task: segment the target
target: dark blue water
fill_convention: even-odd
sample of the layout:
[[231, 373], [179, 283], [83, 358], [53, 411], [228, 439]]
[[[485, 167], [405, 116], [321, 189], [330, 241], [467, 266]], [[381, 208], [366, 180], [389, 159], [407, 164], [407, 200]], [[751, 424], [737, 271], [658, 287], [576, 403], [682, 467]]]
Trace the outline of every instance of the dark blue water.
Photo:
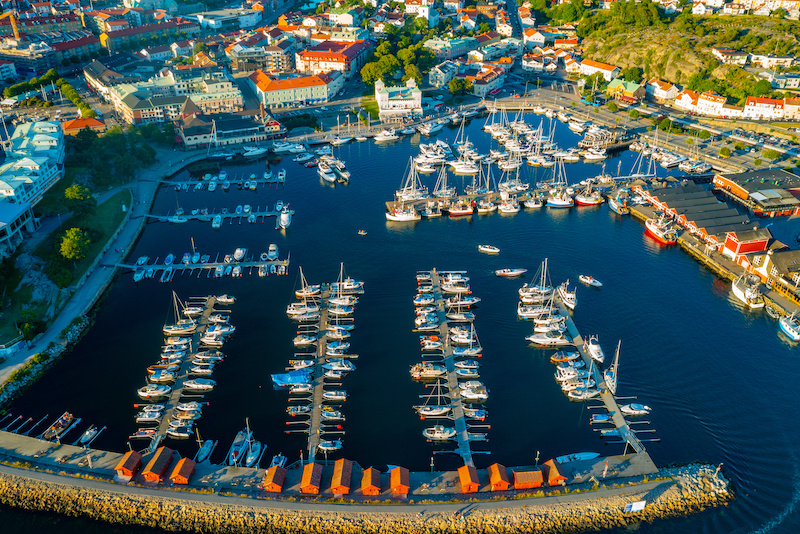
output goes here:
[[[606, 445], [590, 428], [585, 406], [567, 401], [553, 379], [547, 352], [530, 348], [525, 340], [532, 326], [515, 318], [519, 282], [496, 278], [494, 269], [523, 266], [533, 272], [548, 257], [554, 282], [590, 273], [605, 283], [601, 290], [580, 287], [575, 322], [584, 334], [597, 333], [607, 353], [622, 339], [619, 394], [634, 396], [655, 409], [649, 419], [662, 442], [647, 445], [657, 465], [697, 460], [724, 465], [738, 498], [727, 507], [684, 519], [641, 526], [645, 532], [798, 532], [800, 520], [793, 510], [799, 494], [800, 463], [792, 377], [798, 374], [797, 348], [778, 335], [775, 322], [762, 314], [743, 311], [727, 287], [677, 248], [662, 248], [644, 236], [641, 223], [614, 215], [607, 207], [527, 211], [511, 216], [496, 214], [458, 219], [443, 218], [412, 223], [386, 223], [383, 204], [401, 183], [410, 153], [417, 154], [418, 135], [387, 146], [356, 142], [336, 150], [352, 173], [352, 185], [329, 187], [315, 173], [287, 159], [276, 165], [289, 171], [285, 187], [251, 191], [179, 192], [165, 187], [157, 198], [154, 213], [206, 207], [271, 206], [278, 199], [288, 201], [297, 214], [285, 234], [274, 230], [274, 220], [254, 225], [234, 223], [214, 232], [208, 223], [150, 224], [130, 256], [163, 256], [190, 251], [192, 237], [198, 251], [216, 256], [243, 246], [259, 253], [274, 241], [284, 257], [291, 253], [291, 275], [216, 279], [185, 275], [166, 285], [151, 279], [135, 285], [129, 274], [119, 277], [100, 306], [95, 325], [71, 353], [10, 408], [14, 412], [38, 416], [71, 410], [87, 422], [110, 427], [93, 444], [99, 448], [126, 451], [126, 437], [134, 430], [135, 390], [144, 384], [145, 368], [158, 358], [162, 325], [171, 314], [172, 290], [185, 298], [213, 293], [237, 295], [232, 318], [238, 330], [224, 348], [229, 357], [212, 376], [219, 383], [198, 426], [202, 437], [218, 439], [223, 452], [248, 417], [257, 438], [268, 444], [267, 458], [281, 451], [294, 461], [306, 446], [302, 434], [286, 434], [286, 393], [272, 391], [269, 374], [282, 371], [293, 351], [294, 325], [283, 312], [298, 285], [297, 266], [302, 266], [310, 283], [335, 281], [342, 261], [347, 274], [365, 281], [366, 291], [358, 305], [351, 352], [358, 354], [357, 371], [346, 378], [344, 455], [366, 466], [400, 465], [427, 470], [434, 449], [420, 434], [425, 425], [411, 409], [425, 389], [410, 380], [407, 368], [419, 360], [418, 339], [412, 330], [416, 271], [430, 268], [468, 270], [474, 293], [482, 298], [475, 324], [484, 349], [481, 379], [490, 388], [488, 442], [474, 445], [492, 454], [474, 456], [479, 468], [491, 464], [522, 465], [575, 451], [622, 452], [622, 445]], [[19, 524], [54, 521], [68, 529], [85, 529], [83, 523], [6, 510], [0, 513]], [[566, 167], [571, 183], [599, 174], [601, 166], [581, 163]], [[264, 172], [264, 162], [225, 166], [230, 176]], [[480, 150], [487, 151], [491, 142], [476, 120], [467, 131]], [[628, 153], [607, 162], [607, 172], [628, 171], [636, 155]], [[794, 221], [779, 221], [772, 228], [778, 238], [798, 233]], [[579, 138], [560, 124], [557, 138], [562, 146], [572, 146]], [[436, 469], [457, 468], [457, 456], [436, 455]], [[492, 243], [503, 251], [496, 257], [478, 253], [479, 243]], [[197, 445], [189, 441], [167, 443], [190, 456]], [[452, 141], [457, 133], [448, 129], [439, 136]], [[85, 528], [108, 533], [110, 527], [99, 525]], [[527, 167], [524, 172], [534, 181], [537, 171]]]

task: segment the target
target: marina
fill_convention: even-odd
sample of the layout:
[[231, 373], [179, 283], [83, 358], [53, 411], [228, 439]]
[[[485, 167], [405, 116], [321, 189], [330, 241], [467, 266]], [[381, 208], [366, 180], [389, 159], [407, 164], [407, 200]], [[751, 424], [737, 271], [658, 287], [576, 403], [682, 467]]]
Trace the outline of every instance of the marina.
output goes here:
[[[292, 228], [292, 235], [276, 239], [283, 250], [290, 240], [293, 260], [315, 269], [314, 279], [334, 280], [336, 273], [317, 266], [347, 253], [370, 289], [360, 304], [366, 313], [359, 316], [358, 344], [382, 347], [379, 368], [365, 360], [346, 380], [347, 437], [339, 454], [365, 465], [401, 464], [421, 473], [427, 470], [432, 447], [420, 435], [420, 423], [408, 407], [418, 399], [421, 386], [407, 379], [408, 368], [419, 358], [419, 343], [408, 336], [408, 283], [421, 266], [430, 265], [432, 253], [452, 260], [442, 267], [469, 270], [472, 286], [481, 287], [480, 336], [487, 353], [503, 355], [480, 368], [480, 381], [494, 386], [487, 407], [492, 412], [491, 457], [472, 455], [479, 472], [495, 461], [510, 465], [535, 465], [536, 450], [549, 459], [579, 451], [597, 451], [603, 459], [633, 448], [627, 440], [602, 438], [589, 423], [592, 412], [612, 413], [612, 405], [587, 410], [587, 403], [567, 402], [553, 385], [551, 364], [534, 351], [520, 350], [520, 334], [529, 335], [530, 323], [514, 320], [515, 282], [496, 277], [494, 271], [509, 267], [532, 268], [529, 249], [535, 247], [554, 259], [560, 279], [577, 281], [578, 273], [590, 273], [604, 283], [602, 290], [580, 287], [576, 321], [588, 332], [598, 332], [610, 361], [610, 340], [625, 338], [620, 390], [625, 395], [633, 386], [640, 399], [614, 401], [620, 406], [643, 401], [653, 408], [650, 419], [664, 442], [627, 457], [662, 465], [706, 456], [731, 466], [732, 476], [742, 490], [769, 496], [737, 500], [729, 509], [764, 519], [780, 513], [791, 492], [791, 481], [782, 480], [762, 455], [792, 464], [783, 450], [794, 431], [783, 437], [770, 427], [758, 442], [767, 447], [757, 456], [744, 427], [757, 421], [754, 412], [773, 409], [787, 400], [783, 392], [766, 400], [754, 392], [765, 386], [762, 374], [747, 362], [726, 366], [731, 351], [763, 352], [792, 369], [791, 346], [774, 340], [776, 324], [756, 315], [746, 315], [747, 327], [733, 344], [717, 335], [720, 324], [740, 325], [742, 311], [729, 301], [730, 285], [720, 286], [676, 247], [664, 250], [645, 238], [643, 225], [602, 208], [562, 210], [521, 210], [515, 217], [482, 216], [470, 224], [464, 219], [445, 217], [412, 227], [383, 222], [385, 192], [395, 189], [410, 148], [416, 146], [412, 136], [385, 147], [352, 143], [340, 147], [354, 178], [389, 164], [397, 170], [376, 181], [375, 192], [354, 183], [348, 188], [307, 188], [287, 182], [285, 195], [299, 212], [322, 213], [332, 205], [364, 207], [335, 220], [328, 228]], [[309, 434], [286, 434], [285, 392], [273, 392], [264, 377], [286, 365], [298, 327], [282, 315], [295, 276], [257, 287], [251, 280], [238, 281], [237, 321], [247, 326], [229, 345], [252, 349], [241, 358], [232, 358], [218, 371], [218, 387], [205, 397], [213, 404], [204, 410], [201, 431], [225, 444], [212, 454], [212, 465], [219, 465], [231, 439], [243, 425], [243, 402], [259, 406], [250, 423], [268, 437], [271, 452], [283, 451], [295, 459], [301, 447], [308, 454]], [[132, 420], [119, 422], [119, 412], [129, 408], [131, 387], [126, 386], [124, 403], [107, 384], [92, 384], [93, 391], [107, 399], [107, 406], [93, 406], [68, 393], [87, 384], [76, 372], [89, 362], [99, 362], [113, 331], [122, 384], [142, 377], [141, 334], [154, 323], [145, 317], [133, 333], [115, 326], [167, 291], [160, 283], [141, 287], [122, 279], [111, 290], [95, 326], [75, 348], [76, 370], [58, 366], [58, 383], [46, 377], [11, 407], [15, 413], [79, 413], [87, 420], [110, 423], [94, 446], [124, 451], [126, 437], [133, 433]], [[132, 254], [160, 254], [189, 239], [185, 224], [147, 230]], [[737, 519], [699, 517], [689, 524], [710, 530], [727, 531]], [[570, 183], [596, 176], [600, 166], [580, 162], [570, 169]], [[712, 399], [698, 393], [698, 383], [713, 371], [718, 389]], [[437, 469], [454, 469], [463, 464], [463, 455], [436, 455]], [[243, 225], [236, 241], [251, 245], [264, 242], [250, 225]], [[773, 474], [774, 488], [747, 478], [745, 470]], [[531, 431], [522, 433], [511, 412], [532, 414]], [[198, 445], [187, 439], [174, 445], [184, 456], [193, 457]], [[196, 292], [197, 279], [175, 277], [176, 288]], [[681, 337], [652, 338], [666, 326], [683, 329]], [[171, 190], [153, 212], [167, 213], [175, 204]], [[376, 448], [375, 437], [403, 434], [409, 436]], [[543, 171], [526, 165], [520, 175], [530, 183]], [[502, 252], [497, 255], [480, 254], [477, 245], [490, 242]], [[741, 391], [740, 373], [751, 375], [753, 392]], [[224, 250], [223, 237], [209, 236], [206, 246]], [[316, 179], [315, 172], [297, 167], [298, 180]], [[486, 153], [491, 148], [473, 131], [474, 142]], [[243, 203], [247, 191], [232, 191], [237, 203]], [[592, 463], [594, 473], [603, 473], [604, 460]], [[224, 277], [218, 288], [227, 291], [233, 282]], [[748, 526], [758, 527], [760, 521], [747, 519]], [[453, 136], [446, 126], [439, 136]], [[626, 168], [633, 155], [624, 154]], [[753, 410], [739, 411], [746, 402]], [[325, 461], [317, 451], [315, 461]]]
[[205, 209], [199, 210], [194, 210], [190, 213], [186, 213], [181, 210], [172, 215], [160, 215], [148, 214], [147, 217], [157, 221], [175, 223], [183, 223], [191, 221], [211, 222], [214, 229], [220, 228], [224, 224], [232, 224], [236, 221], [239, 225], [245, 222], [252, 224], [257, 223], [265, 224], [267, 217], [276, 217], [276, 229], [281, 228], [285, 229], [289, 226], [295, 211], [280, 203], [282, 207], [271, 210], [266, 209], [262, 210], [258, 207], [253, 211], [249, 205], [240, 206], [230, 211], [224, 207], [219, 213]]

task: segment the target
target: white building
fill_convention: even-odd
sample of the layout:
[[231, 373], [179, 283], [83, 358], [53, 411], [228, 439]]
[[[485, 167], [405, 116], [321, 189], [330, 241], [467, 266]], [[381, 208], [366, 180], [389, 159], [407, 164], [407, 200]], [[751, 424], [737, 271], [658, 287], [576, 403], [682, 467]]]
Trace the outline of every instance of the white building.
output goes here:
[[415, 79], [411, 78], [405, 82], [405, 86], [397, 87], [388, 87], [379, 79], [375, 84], [375, 98], [378, 104], [380, 120], [400, 120], [404, 117], [409, 116], [420, 116], [423, 114], [422, 105], [422, 91], [417, 87]]
[[696, 112], [697, 105], [699, 97], [698, 93], [692, 90], [684, 89], [678, 93], [675, 99], [675, 107], [692, 113]]
[[775, 56], [768, 54], [750, 54], [750, 61], [752, 64], [760, 66], [767, 69], [773, 69], [777, 67], [787, 68], [791, 67], [794, 62], [794, 57], [790, 56]]
[[612, 79], [617, 77], [620, 71], [619, 67], [587, 59], [586, 59], [581, 62], [581, 75], [585, 75], [590, 76], [596, 73], [601, 73], [605, 81], [610, 82]]
[[726, 98], [713, 92], [704, 92], [698, 96], [696, 107], [696, 113], [701, 115], [714, 116], [718, 117], [724, 115], [723, 107], [726, 102]]
[[669, 100], [674, 100], [677, 96], [679, 91], [678, 87], [671, 83], [657, 78], [653, 78], [647, 82], [646, 88], [646, 92], [648, 96], [657, 101], [661, 102]]
[[13, 79], [17, 78], [17, 73], [15, 65], [12, 61], [0, 60], [0, 80]]
[[784, 101], [780, 99], [776, 99], [756, 97], [747, 97], [742, 114], [743, 118], [768, 120], [773, 119], [780, 119], [784, 118]]

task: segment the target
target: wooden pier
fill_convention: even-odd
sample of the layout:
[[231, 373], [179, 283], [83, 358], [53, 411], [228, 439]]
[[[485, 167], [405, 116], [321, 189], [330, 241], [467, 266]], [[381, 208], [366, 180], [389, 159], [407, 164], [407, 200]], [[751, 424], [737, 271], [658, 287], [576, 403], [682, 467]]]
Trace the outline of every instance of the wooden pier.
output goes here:
[[648, 468], [652, 467], [652, 473], [658, 470], [647, 453], [643, 444], [622, 414], [614, 396], [608, 389], [605, 383], [603, 375], [598, 366], [594, 365], [591, 357], [583, 347], [584, 340], [571, 317], [567, 308], [560, 299], [553, 299], [562, 316], [566, 318], [567, 330], [576, 348], [587, 368], [592, 369], [592, 378], [595, 382], [600, 393], [600, 398], [612, 420], [621, 440], [631, 447], [635, 453], [639, 455]]
[[[238, 262], [231, 262], [227, 263], [218, 261], [220, 255], [218, 255], [214, 262], [202, 263], [174, 263], [169, 265], [156, 263], [140, 265], [118, 263], [113, 265], [116, 267], [129, 269], [135, 271], [140, 268], [146, 271], [153, 270], [153, 279], [160, 278], [158, 273], [170, 268], [172, 269], [172, 274], [168, 281], [172, 280], [177, 273], [183, 276], [186, 271], [189, 271], [189, 276], [193, 275], [196, 269], [198, 272], [198, 279], [202, 273], [206, 273], [208, 278], [212, 277], [218, 267], [226, 268], [229, 266], [233, 267], [240, 266], [243, 274], [247, 268], [248, 274], [252, 274], [253, 269], [257, 269], [263, 266], [267, 267], [269, 274], [282, 274], [277, 272], [279, 266], [283, 268], [283, 274], [288, 274], [288, 267], [291, 259], [260, 261], [253, 260]], [[276, 272], [272, 272], [272, 266], [276, 266]]]
[[[191, 356], [185, 356], [175, 382], [172, 386], [172, 389], [168, 400], [163, 403], [165, 407], [162, 419], [157, 428], [156, 434], [152, 439], [149, 448], [150, 451], [155, 451], [158, 447], [161, 441], [167, 436], [166, 432], [171, 421], [177, 405], [180, 401], [183, 394], [183, 387], [186, 380], [190, 379], [190, 370], [192, 366], [192, 360]], [[209, 323], [209, 317], [214, 311], [214, 306], [216, 302], [216, 296], [205, 297], [204, 310], [202, 314], [196, 319], [197, 323], [197, 327], [195, 331], [192, 335], [190, 350], [197, 351], [201, 345], [200, 340]]]
[[431, 272], [431, 281], [433, 288], [434, 301], [439, 321], [439, 337], [444, 340], [443, 359], [447, 373], [447, 385], [449, 389], [453, 419], [456, 431], [457, 452], [461, 457], [465, 465], [474, 467], [470, 439], [456, 372], [453, 348], [450, 342], [449, 321], [446, 316], [447, 308], [441, 288], [441, 281], [438, 273], [434, 268]]
[[314, 462], [317, 449], [322, 437], [322, 426], [321, 415], [323, 404], [323, 394], [325, 390], [324, 364], [326, 360], [327, 341], [325, 334], [328, 324], [328, 310], [323, 304], [330, 296], [330, 290], [326, 288], [322, 291], [319, 303], [320, 307], [320, 315], [317, 332], [318, 337], [316, 355], [313, 370], [313, 379], [312, 408], [309, 421], [308, 440], [307, 446], [309, 462]]
[[241, 177], [229, 178], [222, 180], [203, 179], [197, 180], [183, 180], [177, 181], [166, 178], [159, 179], [159, 182], [169, 184], [174, 186], [176, 191], [181, 190], [186, 191], [207, 190], [210, 183], [216, 183], [216, 189], [222, 191], [228, 190], [222, 186], [226, 181], [229, 185], [228, 189], [235, 186], [238, 189], [243, 189], [246, 183], [255, 183], [255, 187], [276, 184], [281, 184], [285, 183], [285, 177], [280, 179], [275, 171], [270, 178], [265, 179], [263, 175], [250, 178]]

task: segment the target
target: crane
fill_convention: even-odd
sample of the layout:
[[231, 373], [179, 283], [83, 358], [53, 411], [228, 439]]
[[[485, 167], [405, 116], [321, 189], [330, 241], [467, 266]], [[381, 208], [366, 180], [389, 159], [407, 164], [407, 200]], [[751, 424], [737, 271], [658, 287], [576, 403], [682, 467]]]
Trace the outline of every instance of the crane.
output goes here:
[[4, 18], [9, 17], [11, 23], [13, 34], [16, 40], [20, 38], [20, 37], [13, 11], [9, 11], [0, 15], [0, 21]]

